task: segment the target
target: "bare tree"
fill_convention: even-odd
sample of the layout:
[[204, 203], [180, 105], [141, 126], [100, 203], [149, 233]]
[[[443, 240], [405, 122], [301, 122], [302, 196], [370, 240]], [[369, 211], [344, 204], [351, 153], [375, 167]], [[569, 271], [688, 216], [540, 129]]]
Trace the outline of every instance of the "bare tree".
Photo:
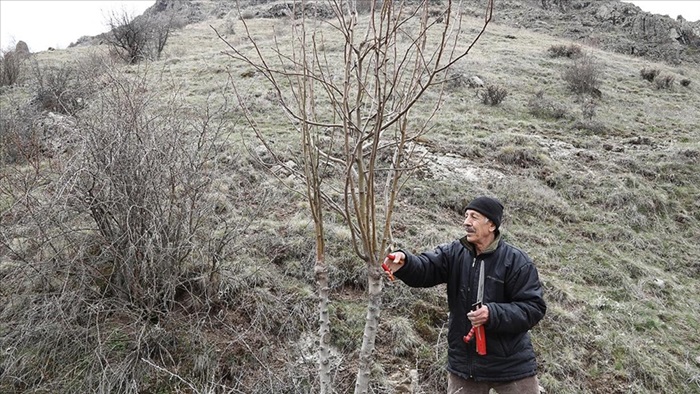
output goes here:
[[134, 17], [123, 9], [121, 12], [114, 11], [109, 15], [107, 21], [110, 31], [107, 36], [107, 40], [120, 58], [129, 64], [134, 64], [147, 59], [159, 59], [172, 30], [177, 26], [174, 14], [168, 13], [157, 16], [145, 15]]
[[[485, 0], [486, 14], [482, 27], [473, 38], [465, 43], [462, 30], [464, 23], [458, 5], [452, 2], [408, 1], [371, 2], [368, 16], [359, 16], [358, 1], [327, 0], [323, 3], [334, 17], [321, 23], [308, 17], [318, 11], [321, 3], [301, 1], [294, 6], [291, 38], [283, 43], [277, 35], [274, 47], [267, 53], [244, 20], [245, 33], [253, 49], [238, 48], [218, 35], [228, 45], [230, 58], [252, 67], [264, 77], [275, 92], [281, 106], [300, 135], [300, 166], [288, 166], [282, 161], [251, 112], [246, 115], [257, 137], [276, 161], [303, 180], [304, 189], [315, 224], [316, 238], [316, 277], [319, 299], [319, 368], [321, 393], [332, 392], [331, 370], [328, 358], [329, 338], [328, 304], [329, 288], [324, 246], [323, 212], [329, 209], [341, 215], [350, 229], [354, 251], [366, 265], [368, 273], [368, 304], [354, 393], [368, 393], [373, 351], [378, 330], [382, 286], [381, 260], [394, 245], [391, 230], [392, 212], [403, 181], [422, 162], [414, 147], [417, 139], [426, 133], [443, 100], [442, 89], [448, 68], [467, 55], [483, 33], [491, 18], [493, 0]], [[324, 51], [334, 36], [341, 37], [342, 53]], [[419, 119], [409, 116], [411, 109], [418, 105], [427, 109]], [[245, 94], [237, 87], [236, 92], [241, 103], [245, 105]], [[422, 100], [427, 91], [435, 91], [432, 100]], [[342, 180], [334, 183], [334, 175]]]

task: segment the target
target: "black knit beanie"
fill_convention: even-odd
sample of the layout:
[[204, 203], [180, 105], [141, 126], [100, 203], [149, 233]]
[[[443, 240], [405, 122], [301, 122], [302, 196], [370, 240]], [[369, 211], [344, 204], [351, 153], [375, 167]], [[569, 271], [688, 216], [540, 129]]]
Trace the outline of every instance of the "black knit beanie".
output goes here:
[[485, 216], [492, 221], [495, 225], [498, 230], [502, 219], [503, 209], [503, 205], [496, 199], [484, 196], [480, 196], [482, 197], [478, 197], [469, 203], [465, 210], [472, 210], [477, 211]]

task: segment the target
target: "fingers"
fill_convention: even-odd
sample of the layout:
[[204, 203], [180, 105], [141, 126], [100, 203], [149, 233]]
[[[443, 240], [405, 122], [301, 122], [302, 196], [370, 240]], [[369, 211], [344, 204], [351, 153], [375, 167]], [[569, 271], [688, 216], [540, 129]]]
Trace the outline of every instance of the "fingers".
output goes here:
[[397, 265], [401, 265], [405, 259], [405, 254], [402, 252], [394, 252], [385, 257], [384, 262], [385, 264], [389, 264], [389, 263]]
[[475, 326], [484, 325], [488, 321], [489, 313], [487, 306], [483, 306], [478, 309], [467, 313], [468, 318], [474, 327]]
[[485, 323], [485, 319], [482, 318], [484, 317], [473, 315], [470, 316], [471, 313], [467, 315], [469, 317], [468, 318], [472, 324], [472, 326], [476, 327], [481, 325]]

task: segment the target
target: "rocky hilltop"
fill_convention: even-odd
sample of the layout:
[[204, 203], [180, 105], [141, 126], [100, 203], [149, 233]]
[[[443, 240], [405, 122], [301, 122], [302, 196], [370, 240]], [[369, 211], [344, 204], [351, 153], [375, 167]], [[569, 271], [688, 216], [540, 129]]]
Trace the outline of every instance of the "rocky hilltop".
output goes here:
[[585, 44], [620, 53], [660, 60], [675, 64], [683, 62], [700, 62], [700, 22], [689, 22], [680, 17], [674, 19], [669, 16], [652, 14], [642, 10], [634, 4], [619, 1], [601, 0], [497, 0], [495, 15], [496, 22], [518, 26], [528, 29], [570, 39]]
[[[495, 0], [494, 22], [540, 32], [620, 53], [643, 57], [653, 60], [661, 60], [674, 64], [685, 62], [700, 63], [700, 22], [689, 22], [680, 17], [676, 18], [648, 13], [633, 4], [614, 0]], [[195, 23], [211, 18], [224, 18], [247, 14], [252, 17], [266, 17], [270, 18], [290, 16], [294, 2], [273, 0], [249, 0], [238, 3], [202, 0], [159, 0], [145, 12], [151, 15], [164, 12], [175, 12], [187, 23]], [[483, 15], [485, 0], [470, 2], [465, 6], [468, 12], [476, 16]], [[315, 4], [316, 15], [324, 16], [323, 6]]]

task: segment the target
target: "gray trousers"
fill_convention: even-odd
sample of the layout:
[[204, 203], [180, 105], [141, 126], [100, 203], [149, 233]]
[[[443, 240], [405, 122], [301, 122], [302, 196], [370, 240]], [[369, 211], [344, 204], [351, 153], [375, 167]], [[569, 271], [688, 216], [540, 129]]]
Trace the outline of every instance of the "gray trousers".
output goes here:
[[471, 379], [465, 379], [448, 372], [448, 385], [447, 394], [489, 394], [491, 389], [495, 390], [498, 394], [539, 394], [539, 384], [536, 376], [529, 377], [514, 381], [506, 382], [477, 382]]

